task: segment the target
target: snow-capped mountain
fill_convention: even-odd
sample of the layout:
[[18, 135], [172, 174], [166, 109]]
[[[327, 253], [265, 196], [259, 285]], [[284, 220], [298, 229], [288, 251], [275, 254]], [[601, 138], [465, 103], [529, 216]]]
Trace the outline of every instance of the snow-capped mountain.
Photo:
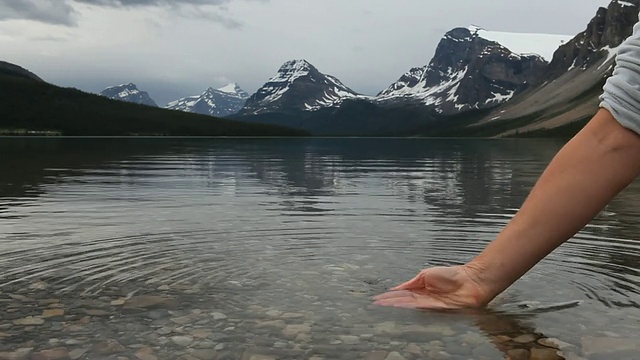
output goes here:
[[470, 110], [491, 108], [506, 102], [516, 94], [539, 82], [555, 50], [563, 43], [570, 40], [571, 36], [564, 36], [540, 34], [524, 34], [487, 31], [476, 26], [465, 28], [457, 28], [448, 32], [439, 43], [434, 57], [428, 65], [412, 69], [385, 90], [378, 94], [377, 101], [383, 105], [413, 104], [425, 106], [443, 115], [452, 115]]
[[292, 60], [283, 64], [276, 75], [270, 79], [253, 95], [247, 101], [245, 107], [241, 110], [240, 115], [258, 115], [268, 113], [287, 113], [303, 111], [307, 112], [332, 107], [337, 107], [346, 99], [365, 98], [346, 86], [338, 79], [330, 75], [323, 74], [311, 64], [305, 60]]
[[243, 90], [235, 83], [231, 83], [219, 89], [208, 88], [205, 92], [200, 95], [192, 96], [180, 99], [167, 104], [166, 108], [170, 109], [196, 113], [219, 117], [229, 116], [238, 113], [242, 108], [250, 95]]
[[100, 95], [113, 99], [123, 101], [157, 107], [156, 102], [151, 98], [147, 92], [139, 90], [136, 85], [132, 83], [127, 83], [129, 84], [124, 84], [107, 88], [100, 93]]

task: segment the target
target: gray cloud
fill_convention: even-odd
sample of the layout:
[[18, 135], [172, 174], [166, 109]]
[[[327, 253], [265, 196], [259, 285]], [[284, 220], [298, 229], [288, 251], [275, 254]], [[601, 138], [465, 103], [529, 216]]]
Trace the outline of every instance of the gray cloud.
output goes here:
[[70, 38], [68, 36], [60, 35], [40, 35], [42, 36], [37, 36], [27, 37], [28, 42], [29, 41], [34, 41], [53, 42], [64, 42], [69, 41]]
[[[164, 7], [172, 9], [172, 13], [180, 16], [198, 18], [218, 23], [229, 29], [237, 29], [243, 27], [241, 22], [219, 12], [206, 7], [217, 7], [224, 10], [223, 6], [234, 0], [0, 0], [0, 21], [14, 19], [24, 19], [53, 24], [72, 26], [76, 25], [77, 13], [73, 5], [82, 4], [105, 7], [123, 8], [132, 7]], [[248, 1], [269, 1], [267, 0], [244, 0]]]
[[33, 20], [53, 24], [57, 24], [70, 26], [75, 25], [75, 18], [77, 14], [71, 5], [65, 1], [57, 0], [0, 0], [0, 20], [25, 19]]
[[[171, 4], [172, 14], [173, 14], [188, 18], [193, 18], [211, 21], [219, 24], [229, 29], [238, 29], [243, 27], [243, 23], [229, 16], [223, 14], [225, 9], [220, 6], [222, 2], [217, 5], [221, 8], [215, 10], [224, 10], [222, 11], [213, 11], [194, 4], [190, 5], [180, 6], [177, 4]], [[136, 0], [141, 1], [143, 0]]]
[[219, 5], [230, 2], [232, 0], [73, 0], [75, 2], [101, 6], [123, 7], [130, 6], [172, 6], [185, 4], [194, 5]]

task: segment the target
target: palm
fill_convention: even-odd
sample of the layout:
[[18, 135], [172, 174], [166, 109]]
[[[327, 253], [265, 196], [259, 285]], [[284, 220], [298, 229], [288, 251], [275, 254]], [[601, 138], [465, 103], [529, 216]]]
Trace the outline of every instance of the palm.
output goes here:
[[482, 290], [478, 284], [461, 265], [454, 267], [440, 267], [423, 270], [413, 279], [394, 288], [389, 292], [376, 296], [374, 303], [378, 305], [408, 308], [435, 309], [457, 309], [483, 306]]

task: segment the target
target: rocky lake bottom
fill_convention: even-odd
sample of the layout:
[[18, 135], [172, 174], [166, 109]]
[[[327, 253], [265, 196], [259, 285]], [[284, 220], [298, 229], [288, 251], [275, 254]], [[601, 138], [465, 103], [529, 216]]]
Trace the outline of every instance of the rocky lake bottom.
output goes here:
[[[363, 359], [367, 360], [466, 359], [488, 360], [493, 359], [534, 360], [635, 359], [640, 348], [636, 337], [611, 331], [578, 337], [549, 338], [528, 325], [527, 318], [536, 312], [520, 311], [518, 315], [487, 310], [463, 313], [434, 313], [380, 308], [370, 304], [371, 289], [366, 286], [342, 289], [350, 304], [346, 306], [313, 295], [299, 294], [295, 302], [307, 301], [307, 309], [260, 301], [260, 296], [242, 289], [256, 284], [233, 282], [226, 285], [228, 289], [205, 289], [196, 284], [185, 283], [153, 287], [107, 286], [94, 295], [70, 292], [55, 298], [52, 286], [45, 281], [36, 281], [26, 286], [2, 288], [0, 296], [0, 360], [108, 359], [121, 360], [144, 360], [167, 359], [196, 360], [237, 359], [250, 360], [303, 359]], [[341, 274], [336, 265], [333, 270], [334, 279]], [[384, 320], [385, 313], [395, 320]], [[517, 308], [526, 309], [522, 303]]]

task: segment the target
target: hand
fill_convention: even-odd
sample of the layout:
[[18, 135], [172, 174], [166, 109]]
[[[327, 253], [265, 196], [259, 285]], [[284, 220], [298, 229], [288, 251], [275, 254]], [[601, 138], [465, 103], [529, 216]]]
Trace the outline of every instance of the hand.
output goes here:
[[491, 300], [486, 296], [486, 292], [474, 275], [474, 270], [466, 266], [455, 266], [453, 267], [436, 267], [423, 270], [417, 276], [411, 280], [391, 289], [392, 291], [374, 297], [374, 304], [379, 305], [406, 308], [414, 308], [440, 310], [448, 310], [468, 308], [476, 308], [484, 306]]

